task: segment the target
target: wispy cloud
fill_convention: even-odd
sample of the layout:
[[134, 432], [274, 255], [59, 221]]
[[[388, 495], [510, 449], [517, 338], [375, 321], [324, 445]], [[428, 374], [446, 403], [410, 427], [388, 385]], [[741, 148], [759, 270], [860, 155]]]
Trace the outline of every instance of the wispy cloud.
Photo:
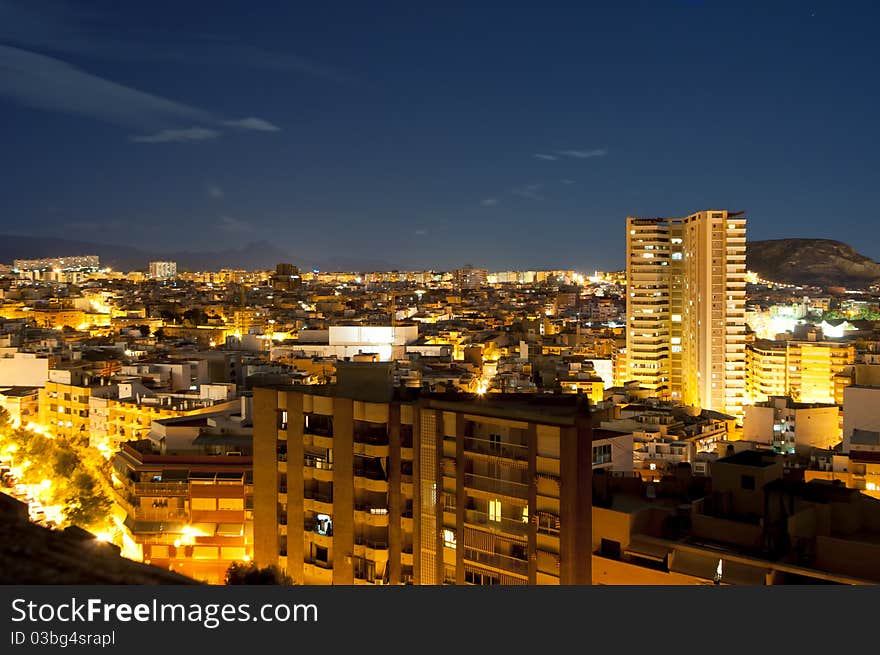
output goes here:
[[534, 153], [534, 157], [538, 159], [545, 160], [554, 161], [558, 159], [558, 157], [554, 155], [551, 155], [539, 153]]
[[221, 134], [216, 130], [200, 127], [193, 127], [182, 129], [166, 129], [149, 135], [131, 136], [130, 141], [139, 143], [179, 143], [203, 141], [217, 138]]
[[240, 41], [237, 37], [193, 32], [185, 34], [140, 29], [126, 25], [125, 38], [113, 36], [116, 31], [111, 28], [114, 15], [91, 7], [62, 3], [45, 4], [34, 2], [13, 4], [0, 0], [0, 41], [25, 47], [112, 61], [128, 60], [202, 67], [268, 70], [297, 73], [342, 84], [363, 85], [357, 79], [334, 68], [296, 54], [266, 50]]
[[225, 196], [223, 189], [219, 185], [215, 184], [208, 184], [206, 187], [206, 192], [208, 196], [213, 199], [221, 199]]
[[252, 224], [228, 215], [225, 215], [220, 217], [217, 227], [220, 231], [231, 233], [238, 233], [251, 232], [254, 228]]
[[565, 178], [560, 180], [560, 183], [564, 185], [570, 185], [575, 183], [575, 181], [571, 179], [567, 178]]
[[414, 232], [415, 235], [420, 236], [425, 236], [429, 233], [427, 229], [419, 229]]
[[144, 132], [129, 139], [135, 143], [166, 143], [197, 142], [218, 138], [223, 126], [252, 131], [279, 131], [278, 127], [266, 120], [251, 116], [243, 119], [226, 121], [206, 110], [123, 85], [87, 72], [58, 59], [15, 47], [0, 45], [0, 95], [26, 106], [43, 110], [77, 115]]
[[511, 194], [521, 197], [536, 200], [540, 200], [544, 197], [538, 193], [542, 188], [543, 185], [539, 184], [529, 184], [511, 189]]
[[198, 108], [125, 86], [83, 71], [58, 59], [13, 47], [0, 45], [0, 95], [6, 96], [24, 105], [46, 110], [82, 115], [121, 126], [142, 128], [146, 126], [162, 127], [162, 123], [185, 121], [190, 124], [208, 122], [214, 120], [210, 113]]
[[263, 119], [256, 117], [248, 117], [243, 119], [222, 121], [224, 125], [248, 130], [270, 132], [275, 132], [280, 131], [281, 128]]
[[556, 151], [558, 155], [575, 158], [584, 159], [584, 158], [601, 157], [607, 155], [608, 150], [605, 148], [595, 148], [597, 149], [585, 150], [568, 150]]
[[493, 197], [485, 198], [480, 202], [481, 206], [486, 207], [492, 207], [498, 205], [498, 199]]

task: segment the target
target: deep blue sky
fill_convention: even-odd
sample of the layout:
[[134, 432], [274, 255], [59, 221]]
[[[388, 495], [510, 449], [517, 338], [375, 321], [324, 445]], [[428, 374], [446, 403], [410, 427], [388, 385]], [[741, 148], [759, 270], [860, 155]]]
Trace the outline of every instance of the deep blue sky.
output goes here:
[[750, 238], [829, 237], [847, 241], [869, 256], [880, 258], [878, 151], [878, 15], [872, 3], [820, 2], [765, 3], [694, 1], [549, 5], [453, 3], [53, 2], [0, 0], [0, 185], [2, 232], [61, 236], [160, 249], [214, 249], [267, 238], [291, 252], [319, 260], [337, 254], [383, 260], [400, 267], [454, 267], [468, 262], [493, 268], [573, 267], [584, 270], [622, 267], [625, 215], [681, 215], [706, 207], [748, 211]]

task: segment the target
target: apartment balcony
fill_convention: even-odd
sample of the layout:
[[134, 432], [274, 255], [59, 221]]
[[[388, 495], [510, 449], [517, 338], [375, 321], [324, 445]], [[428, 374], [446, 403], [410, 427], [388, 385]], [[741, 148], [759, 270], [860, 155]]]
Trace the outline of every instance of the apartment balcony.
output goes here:
[[133, 488], [133, 494], [136, 496], [189, 496], [189, 485], [188, 481], [182, 481], [180, 482], [144, 482], [134, 483]]
[[369, 457], [373, 457], [382, 458], [389, 457], [390, 453], [390, 446], [387, 444], [378, 444], [366, 443], [355, 441], [353, 445], [353, 452], [357, 455], [363, 455]]
[[518, 520], [502, 517], [496, 519], [491, 517], [486, 513], [481, 511], [469, 509], [465, 511], [465, 523], [483, 529], [487, 529], [497, 533], [514, 535], [518, 537], [524, 537], [528, 535], [529, 529], [529, 523]]
[[488, 553], [469, 548], [464, 548], [464, 559], [467, 561], [500, 570], [506, 573], [510, 573], [522, 576], [528, 576], [529, 565], [527, 561], [496, 553]]
[[279, 491], [278, 494], [278, 502], [283, 504], [287, 504], [288, 502], [288, 495], [286, 491], [286, 490], [283, 492]]
[[356, 424], [354, 428], [353, 435], [354, 442], [357, 444], [380, 446], [388, 446], [389, 442], [388, 428], [384, 425], [360, 424]]
[[402, 515], [400, 519], [400, 525], [403, 532], [412, 533], [414, 529], [414, 522], [412, 516], [404, 516]]
[[385, 493], [389, 492], [389, 486], [388, 481], [383, 478], [381, 479], [376, 479], [355, 473], [354, 482], [354, 489], [365, 489], [371, 491]]
[[334, 448], [334, 443], [332, 435], [327, 435], [309, 434], [310, 441], [311, 442], [305, 445], [312, 445], [315, 447], [328, 450]]
[[503, 495], [519, 499], [524, 499], [528, 498], [529, 484], [478, 475], [474, 474], [465, 474], [464, 479], [464, 483], [465, 487], [479, 491]]
[[478, 454], [493, 457], [498, 457], [520, 461], [527, 461], [529, 453], [528, 446], [523, 444], [505, 443], [474, 437], [465, 437], [463, 440], [463, 446], [466, 453]]
[[334, 476], [332, 468], [326, 468], [308, 467], [304, 470], [311, 472], [312, 479], [316, 481], [329, 482], [333, 482]]
[[151, 508], [131, 507], [132, 511], [128, 512], [131, 517], [137, 520], [153, 522], [176, 521], [186, 521], [189, 517], [187, 512], [181, 508]]
[[358, 504], [355, 508], [355, 521], [364, 525], [376, 527], [388, 527], [389, 523], [389, 516], [387, 507], [375, 507], [367, 505]]
[[404, 447], [402, 446], [400, 450], [400, 455], [402, 460], [410, 461], [414, 461], [414, 450], [411, 446], [409, 447]]
[[304, 538], [306, 543], [313, 543], [319, 546], [328, 548], [332, 546], [333, 540], [332, 534], [321, 534], [315, 531], [315, 526], [307, 522], [304, 527]]
[[358, 555], [358, 549], [363, 549], [361, 556], [365, 557], [375, 562], [380, 562], [387, 561], [389, 554], [389, 545], [387, 541], [373, 540], [356, 536], [354, 541], [355, 547], [355, 555]]
[[402, 550], [400, 554], [400, 562], [402, 566], [414, 566], [414, 558], [412, 550], [408, 552]]
[[288, 471], [288, 464], [286, 460], [287, 459], [283, 460], [279, 460], [277, 464], [277, 468], [278, 472], [282, 474], [286, 474]]

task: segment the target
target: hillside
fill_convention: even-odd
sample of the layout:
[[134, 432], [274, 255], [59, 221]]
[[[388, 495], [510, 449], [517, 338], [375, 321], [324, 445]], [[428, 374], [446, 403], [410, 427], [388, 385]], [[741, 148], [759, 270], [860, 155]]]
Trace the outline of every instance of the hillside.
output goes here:
[[749, 241], [747, 249], [747, 268], [767, 280], [791, 284], [827, 287], [834, 286], [853, 288], [863, 288], [880, 281], [880, 264], [858, 252], [847, 244], [838, 241], [825, 239], [776, 239], [778, 240]]

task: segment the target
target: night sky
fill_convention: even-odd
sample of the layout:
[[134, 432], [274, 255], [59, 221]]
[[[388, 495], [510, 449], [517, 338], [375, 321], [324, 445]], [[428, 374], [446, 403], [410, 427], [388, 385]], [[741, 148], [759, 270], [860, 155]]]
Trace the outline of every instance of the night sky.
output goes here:
[[750, 238], [825, 237], [847, 241], [872, 258], [880, 258], [878, 147], [880, 106], [877, 27], [880, 11], [867, 2], [688, 2], [602, 3], [605, 7], [514, 3], [324, 2], [0, 2], [0, 183], [2, 232], [136, 245], [156, 250], [219, 249], [264, 239], [288, 251], [326, 259], [334, 253], [380, 260], [401, 268], [448, 268], [470, 263], [491, 268], [622, 268], [626, 215], [676, 216], [711, 207], [747, 211]]

